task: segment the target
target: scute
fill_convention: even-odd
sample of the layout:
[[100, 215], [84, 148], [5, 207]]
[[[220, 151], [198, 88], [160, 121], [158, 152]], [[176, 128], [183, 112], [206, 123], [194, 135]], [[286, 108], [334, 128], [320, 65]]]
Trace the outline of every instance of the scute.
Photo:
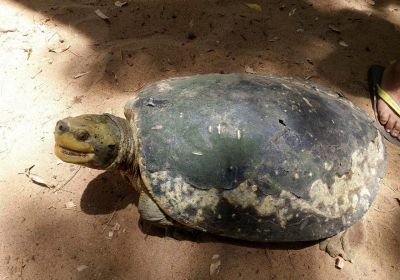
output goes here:
[[353, 106], [349, 101], [307, 82], [274, 76], [242, 75], [224, 75], [212, 74], [166, 80], [152, 85], [141, 92], [136, 99], [129, 102], [125, 108], [126, 117], [131, 121], [134, 130], [141, 175], [152, 197], [164, 212], [173, 219], [187, 226], [235, 238], [263, 241], [282, 241], [313, 240], [333, 235], [354, 223], [364, 214], [375, 197], [385, 166], [385, 151], [381, 137], [366, 114]]

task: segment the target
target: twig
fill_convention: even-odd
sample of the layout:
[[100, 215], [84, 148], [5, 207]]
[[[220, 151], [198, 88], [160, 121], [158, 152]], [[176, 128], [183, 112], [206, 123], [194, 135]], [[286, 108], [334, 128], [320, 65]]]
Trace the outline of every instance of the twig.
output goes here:
[[382, 184], [389, 189], [394, 192], [396, 192], [396, 190], [395, 190], [389, 186], [385, 184]]
[[374, 208], [374, 210], [375, 210], [382, 213], [388, 213], [392, 212], [398, 208], [399, 207], [393, 207], [392, 209], [385, 211], [386, 210], [382, 210], [378, 208]]
[[54, 190], [53, 193], [55, 193], [61, 190], [74, 178], [81, 168], [81, 166], [79, 166], [77, 170], [73, 173], [69, 179], [59, 187]]
[[113, 218], [115, 217], [117, 210], [114, 210], [112, 215], [108, 221], [105, 225], [102, 230], [103, 233], [110, 224]]
[[78, 57], [83, 57], [81, 55], [77, 54], [69, 49], [67, 49], [67, 51]]

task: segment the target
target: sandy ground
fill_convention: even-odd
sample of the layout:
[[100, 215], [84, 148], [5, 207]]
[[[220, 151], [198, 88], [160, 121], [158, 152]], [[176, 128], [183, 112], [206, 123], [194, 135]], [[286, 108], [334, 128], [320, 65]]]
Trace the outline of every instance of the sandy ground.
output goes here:
[[[353, 264], [346, 262], [342, 270], [335, 269], [334, 260], [319, 249], [317, 244], [255, 244], [231, 241], [203, 234], [195, 240], [178, 241], [164, 236], [161, 232], [141, 230], [138, 224], [137, 196], [129, 185], [116, 173], [91, 170], [58, 162], [53, 153], [53, 128], [58, 118], [85, 113], [112, 112], [121, 116], [123, 104], [141, 88], [151, 82], [170, 77], [217, 72], [225, 73], [244, 72], [247, 66], [258, 72], [270, 72], [310, 79], [342, 93], [372, 116], [365, 80], [368, 66], [373, 63], [387, 64], [400, 56], [400, 7], [397, 1], [312, 1], [258, 1], [263, 11], [253, 10], [240, 1], [133, 0], [120, 9], [110, 0], [54, 1], [38, 0], [1, 0], [0, 6], [0, 279], [344, 279], [400, 279], [400, 217], [399, 192], [400, 150], [388, 143], [388, 169], [377, 198], [365, 218], [367, 238]], [[55, 186], [58, 191], [34, 184], [24, 173], [29, 166], [31, 173]], [[217, 254], [220, 262], [219, 270], [210, 277], [210, 265]], [[97, 8], [110, 17], [107, 23], [94, 13]]]

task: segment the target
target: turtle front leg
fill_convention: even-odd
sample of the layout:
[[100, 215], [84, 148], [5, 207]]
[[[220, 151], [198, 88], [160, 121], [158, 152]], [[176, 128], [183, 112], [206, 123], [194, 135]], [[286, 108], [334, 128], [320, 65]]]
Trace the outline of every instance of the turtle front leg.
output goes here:
[[157, 226], [162, 227], [169, 227], [174, 225], [165, 215], [160, 209], [157, 205], [149, 196], [143, 189], [140, 192], [139, 200], [138, 204], [138, 208], [140, 215], [141, 219]]

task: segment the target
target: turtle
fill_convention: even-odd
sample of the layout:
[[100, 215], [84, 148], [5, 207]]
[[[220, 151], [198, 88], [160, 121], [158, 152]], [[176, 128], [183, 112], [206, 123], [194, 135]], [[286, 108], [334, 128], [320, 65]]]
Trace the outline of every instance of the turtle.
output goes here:
[[128, 177], [139, 195], [138, 208], [141, 220], [161, 227], [193, 229], [229, 238], [259, 242], [289, 242], [318, 240], [336, 235], [360, 220], [369, 208], [376, 195], [386, 167], [386, 152], [383, 139], [366, 112], [358, 108], [342, 95], [306, 80], [269, 74], [205, 74], [185, 77], [172, 78], [150, 84], [127, 102], [124, 108], [124, 118], [109, 114], [86, 114], [59, 120], [55, 127], [55, 155], [63, 161], [96, 169], [119, 170]]

